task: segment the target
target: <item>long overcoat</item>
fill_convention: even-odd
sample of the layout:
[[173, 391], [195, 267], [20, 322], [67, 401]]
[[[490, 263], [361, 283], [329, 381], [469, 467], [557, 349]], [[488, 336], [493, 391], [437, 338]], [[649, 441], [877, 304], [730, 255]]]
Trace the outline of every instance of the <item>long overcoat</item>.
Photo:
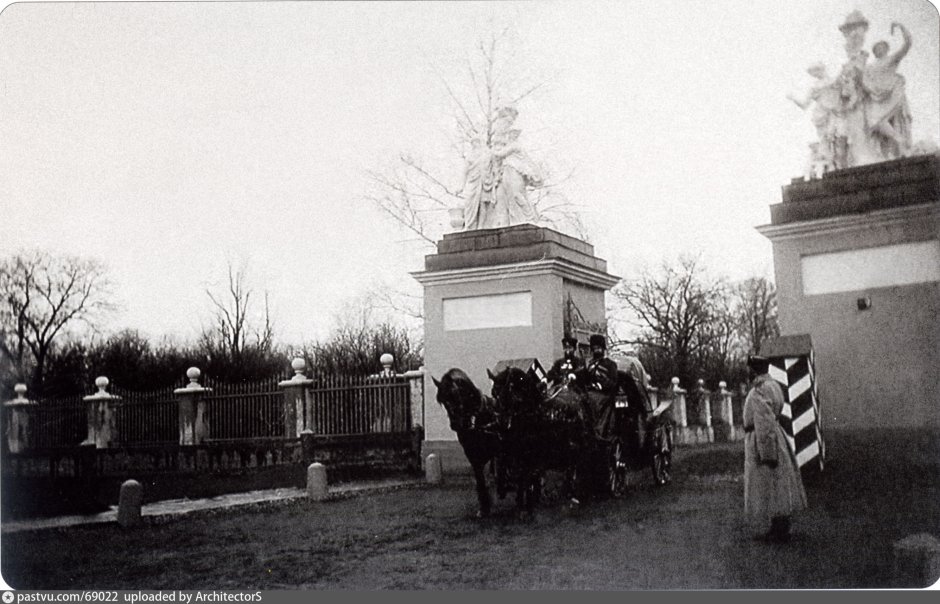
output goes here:
[[[778, 516], [788, 516], [807, 507], [807, 499], [795, 458], [787, 441], [786, 435], [778, 420], [784, 404], [783, 393], [778, 384], [766, 373], [756, 378], [746, 398], [743, 411], [743, 423], [746, 434], [745, 439], [744, 492], [746, 514], [753, 519], [768, 519]], [[772, 468], [762, 462], [777, 460], [777, 466]]]

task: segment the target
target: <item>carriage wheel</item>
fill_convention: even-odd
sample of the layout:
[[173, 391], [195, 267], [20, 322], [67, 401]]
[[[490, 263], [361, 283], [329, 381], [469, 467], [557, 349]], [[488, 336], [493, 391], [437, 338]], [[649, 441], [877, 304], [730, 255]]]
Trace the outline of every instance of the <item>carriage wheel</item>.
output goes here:
[[611, 454], [609, 459], [608, 478], [608, 485], [609, 493], [614, 497], [620, 497], [624, 495], [627, 489], [627, 469], [623, 442], [618, 438], [612, 443]]
[[668, 484], [671, 480], [671, 441], [666, 427], [660, 427], [656, 430], [653, 442], [652, 469], [654, 479], [657, 485], [663, 485]]

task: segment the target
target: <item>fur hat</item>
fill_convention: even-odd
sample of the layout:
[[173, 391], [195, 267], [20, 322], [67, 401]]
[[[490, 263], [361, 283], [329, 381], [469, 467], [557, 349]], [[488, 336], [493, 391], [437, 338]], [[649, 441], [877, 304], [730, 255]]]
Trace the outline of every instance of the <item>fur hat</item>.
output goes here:
[[573, 347], [578, 347], [578, 341], [576, 337], [572, 336], [567, 336], [567, 335], [562, 338], [561, 342], [562, 342], [563, 346], [569, 345]]
[[591, 347], [595, 347], [598, 346], [606, 349], [606, 336], [599, 334], [595, 334], [590, 336], [589, 342]]
[[769, 358], [755, 354], [748, 356], [747, 363], [748, 367], [757, 371], [766, 371], [768, 367], [769, 363]]

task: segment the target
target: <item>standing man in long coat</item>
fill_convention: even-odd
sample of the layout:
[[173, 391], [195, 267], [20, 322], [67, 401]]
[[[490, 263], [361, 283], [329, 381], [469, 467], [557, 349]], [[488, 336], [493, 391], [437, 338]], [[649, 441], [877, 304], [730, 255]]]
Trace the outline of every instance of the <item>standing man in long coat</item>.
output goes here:
[[748, 360], [749, 367], [756, 375], [745, 401], [743, 412], [743, 422], [745, 433], [744, 493], [746, 515], [753, 519], [770, 522], [770, 530], [759, 538], [766, 541], [783, 542], [790, 541], [791, 514], [807, 507], [807, 499], [795, 458], [778, 419], [783, 410], [784, 400], [781, 388], [768, 374], [769, 362], [765, 357], [751, 356]]

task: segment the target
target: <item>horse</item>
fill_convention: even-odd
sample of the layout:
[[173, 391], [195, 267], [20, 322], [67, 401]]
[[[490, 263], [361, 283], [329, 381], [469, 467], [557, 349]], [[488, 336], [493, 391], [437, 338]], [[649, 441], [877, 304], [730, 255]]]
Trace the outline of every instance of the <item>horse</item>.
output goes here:
[[493, 382], [492, 394], [501, 413], [498, 419], [503, 440], [503, 453], [507, 459], [517, 489], [517, 506], [520, 513], [530, 514], [539, 500], [542, 474], [546, 469], [558, 469], [565, 472], [569, 492], [576, 503], [580, 494], [579, 482], [574, 479], [592, 443], [588, 422], [582, 411], [579, 394], [564, 388], [547, 397], [538, 379], [531, 373], [515, 367], [509, 367], [496, 375], [488, 373]]
[[451, 429], [455, 432], [473, 471], [479, 505], [478, 516], [483, 517], [490, 515], [492, 504], [485, 476], [485, 467], [488, 463], [495, 464], [501, 450], [501, 439], [498, 429], [498, 415], [494, 399], [483, 395], [464, 371], [453, 367], [445, 373], [440, 380], [431, 377], [437, 389], [437, 400], [447, 412]]

